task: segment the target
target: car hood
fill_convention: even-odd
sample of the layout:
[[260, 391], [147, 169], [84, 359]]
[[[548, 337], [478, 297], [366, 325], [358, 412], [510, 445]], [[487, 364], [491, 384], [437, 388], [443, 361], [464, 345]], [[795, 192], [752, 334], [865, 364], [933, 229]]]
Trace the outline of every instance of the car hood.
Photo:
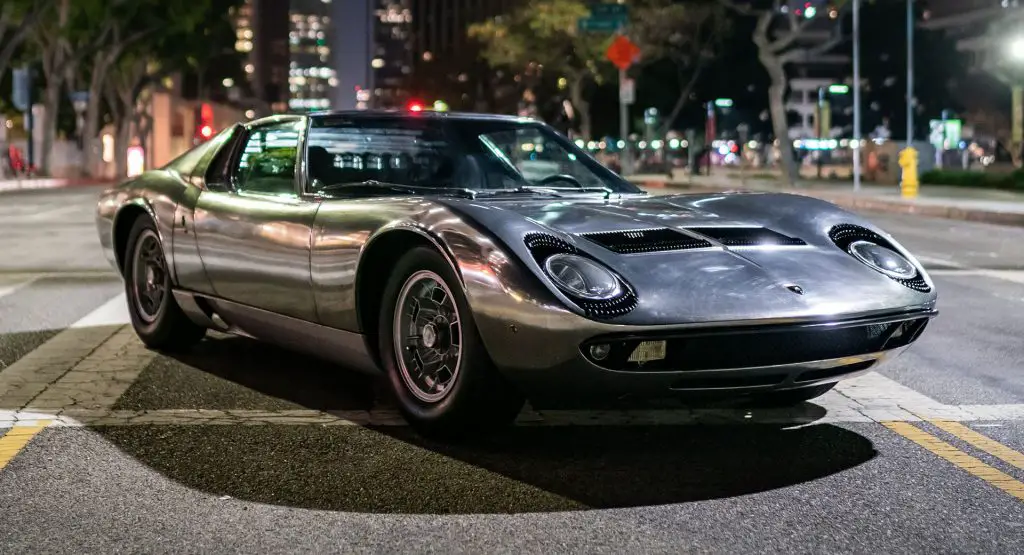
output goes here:
[[[798, 194], [727, 193], [614, 199], [588, 199], [451, 201], [452, 207], [499, 238], [527, 264], [535, 274], [558, 294], [532, 257], [523, 240], [527, 233], [539, 232], [554, 235], [614, 269], [637, 290], [639, 305], [627, 315], [614, 318], [615, 323], [651, 325], [772, 319], [825, 319], [932, 307], [936, 298], [933, 286], [925, 274], [930, 291], [916, 291], [869, 268], [836, 246], [828, 236], [829, 229], [838, 224], [854, 224], [883, 235], [916, 263], [889, 235], [863, 218], [824, 201]], [[615, 252], [587, 238], [587, 234], [668, 228], [678, 230], [701, 228], [705, 231], [736, 227], [765, 229], [806, 243], [798, 246], [731, 246], [713, 240], [713, 248], [681, 249], [626, 254]]]

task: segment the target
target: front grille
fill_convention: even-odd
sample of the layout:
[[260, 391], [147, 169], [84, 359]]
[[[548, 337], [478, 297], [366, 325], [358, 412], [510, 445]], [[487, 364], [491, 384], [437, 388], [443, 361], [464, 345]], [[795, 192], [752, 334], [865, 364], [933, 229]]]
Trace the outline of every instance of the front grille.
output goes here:
[[694, 228], [687, 228], [688, 231], [710, 238], [728, 247], [773, 246], [803, 246], [807, 243], [801, 239], [788, 236], [778, 232], [762, 227], [698, 227]]
[[[661, 336], [654, 334], [631, 337], [604, 336], [589, 340], [580, 346], [584, 356], [594, 364], [612, 370], [646, 372], [713, 370], [794, 364], [870, 354], [905, 346], [916, 340], [927, 324], [929, 318], [917, 318], [903, 321], [841, 326], [773, 326], [747, 329], [707, 330]], [[642, 341], [666, 340], [665, 359], [641, 363], [629, 362], [629, 357]], [[590, 345], [608, 344], [611, 348], [607, 357], [598, 361], [590, 354]]]
[[[607, 319], [627, 314], [638, 306], [638, 298], [632, 287], [619, 277], [623, 292], [617, 297], [605, 300], [594, 300], [575, 297], [566, 291], [559, 290], [584, 311], [587, 316], [596, 319]], [[573, 254], [579, 256], [588, 257], [569, 243], [553, 235], [537, 232], [527, 234], [524, 238], [525, 244], [539, 266], [543, 268], [546, 259], [555, 254]]]
[[657, 228], [655, 229], [642, 229], [622, 231], [585, 233], [580, 236], [616, 253], [623, 254], [628, 254], [684, 250], [713, 247], [709, 241], [691, 236], [669, 228]]
[[[829, 231], [829, 237], [839, 248], [848, 253], [849, 246], [856, 241], [868, 241], [897, 252], [899, 252], [891, 242], [877, 233], [863, 227], [851, 224], [839, 224], [832, 227]], [[932, 290], [919, 272], [911, 279], [890, 278], [906, 287], [924, 293]]]

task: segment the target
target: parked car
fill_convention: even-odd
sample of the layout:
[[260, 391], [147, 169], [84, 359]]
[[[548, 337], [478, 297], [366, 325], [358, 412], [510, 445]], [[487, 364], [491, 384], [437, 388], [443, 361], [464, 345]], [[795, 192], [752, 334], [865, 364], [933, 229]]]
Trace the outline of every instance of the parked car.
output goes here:
[[512, 422], [528, 396], [597, 399], [630, 396], [724, 396], [761, 405], [789, 405], [806, 401], [902, 352], [918, 338], [936, 312], [936, 290], [925, 270], [897, 241], [865, 219], [821, 200], [789, 194], [747, 193], [651, 195], [612, 172], [547, 125], [516, 117], [366, 111], [271, 117], [232, 126], [163, 167], [148, 171], [103, 193], [98, 206], [98, 232], [107, 257], [123, 276], [133, 325], [140, 339], [156, 350], [184, 349], [202, 339], [209, 329], [241, 334], [334, 360], [346, 367], [385, 375], [407, 420], [424, 434], [461, 434], [483, 431]]

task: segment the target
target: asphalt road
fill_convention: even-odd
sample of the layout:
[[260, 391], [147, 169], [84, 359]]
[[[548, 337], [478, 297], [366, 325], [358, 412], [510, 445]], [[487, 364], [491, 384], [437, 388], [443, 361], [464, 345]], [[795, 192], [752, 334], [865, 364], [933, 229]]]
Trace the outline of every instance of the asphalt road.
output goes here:
[[796, 410], [751, 412], [681, 410], [572, 413], [538, 407], [507, 435], [460, 447], [423, 441], [404, 427], [371, 379], [246, 339], [212, 336], [193, 352], [173, 358], [146, 351], [127, 328], [120, 282], [98, 250], [92, 218], [95, 189], [0, 194], [0, 552], [432, 552], [971, 553], [1024, 553], [1024, 229], [898, 216], [871, 215], [927, 264], [939, 289], [941, 314], [911, 350], [886, 366]]

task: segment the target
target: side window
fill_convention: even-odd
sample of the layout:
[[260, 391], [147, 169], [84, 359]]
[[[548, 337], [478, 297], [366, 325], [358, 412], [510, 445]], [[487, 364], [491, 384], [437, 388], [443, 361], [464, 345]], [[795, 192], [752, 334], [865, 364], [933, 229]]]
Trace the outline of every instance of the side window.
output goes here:
[[295, 179], [297, 154], [302, 120], [264, 125], [253, 129], [247, 140], [235, 169], [235, 185], [238, 191], [244, 192], [279, 195], [295, 195]]
[[315, 191], [330, 185], [362, 182], [373, 180], [385, 183], [432, 187], [450, 186], [455, 174], [456, 161], [452, 157], [453, 148], [446, 140], [440, 125], [435, 122], [328, 122], [310, 128], [308, 139], [308, 170], [311, 190]]

